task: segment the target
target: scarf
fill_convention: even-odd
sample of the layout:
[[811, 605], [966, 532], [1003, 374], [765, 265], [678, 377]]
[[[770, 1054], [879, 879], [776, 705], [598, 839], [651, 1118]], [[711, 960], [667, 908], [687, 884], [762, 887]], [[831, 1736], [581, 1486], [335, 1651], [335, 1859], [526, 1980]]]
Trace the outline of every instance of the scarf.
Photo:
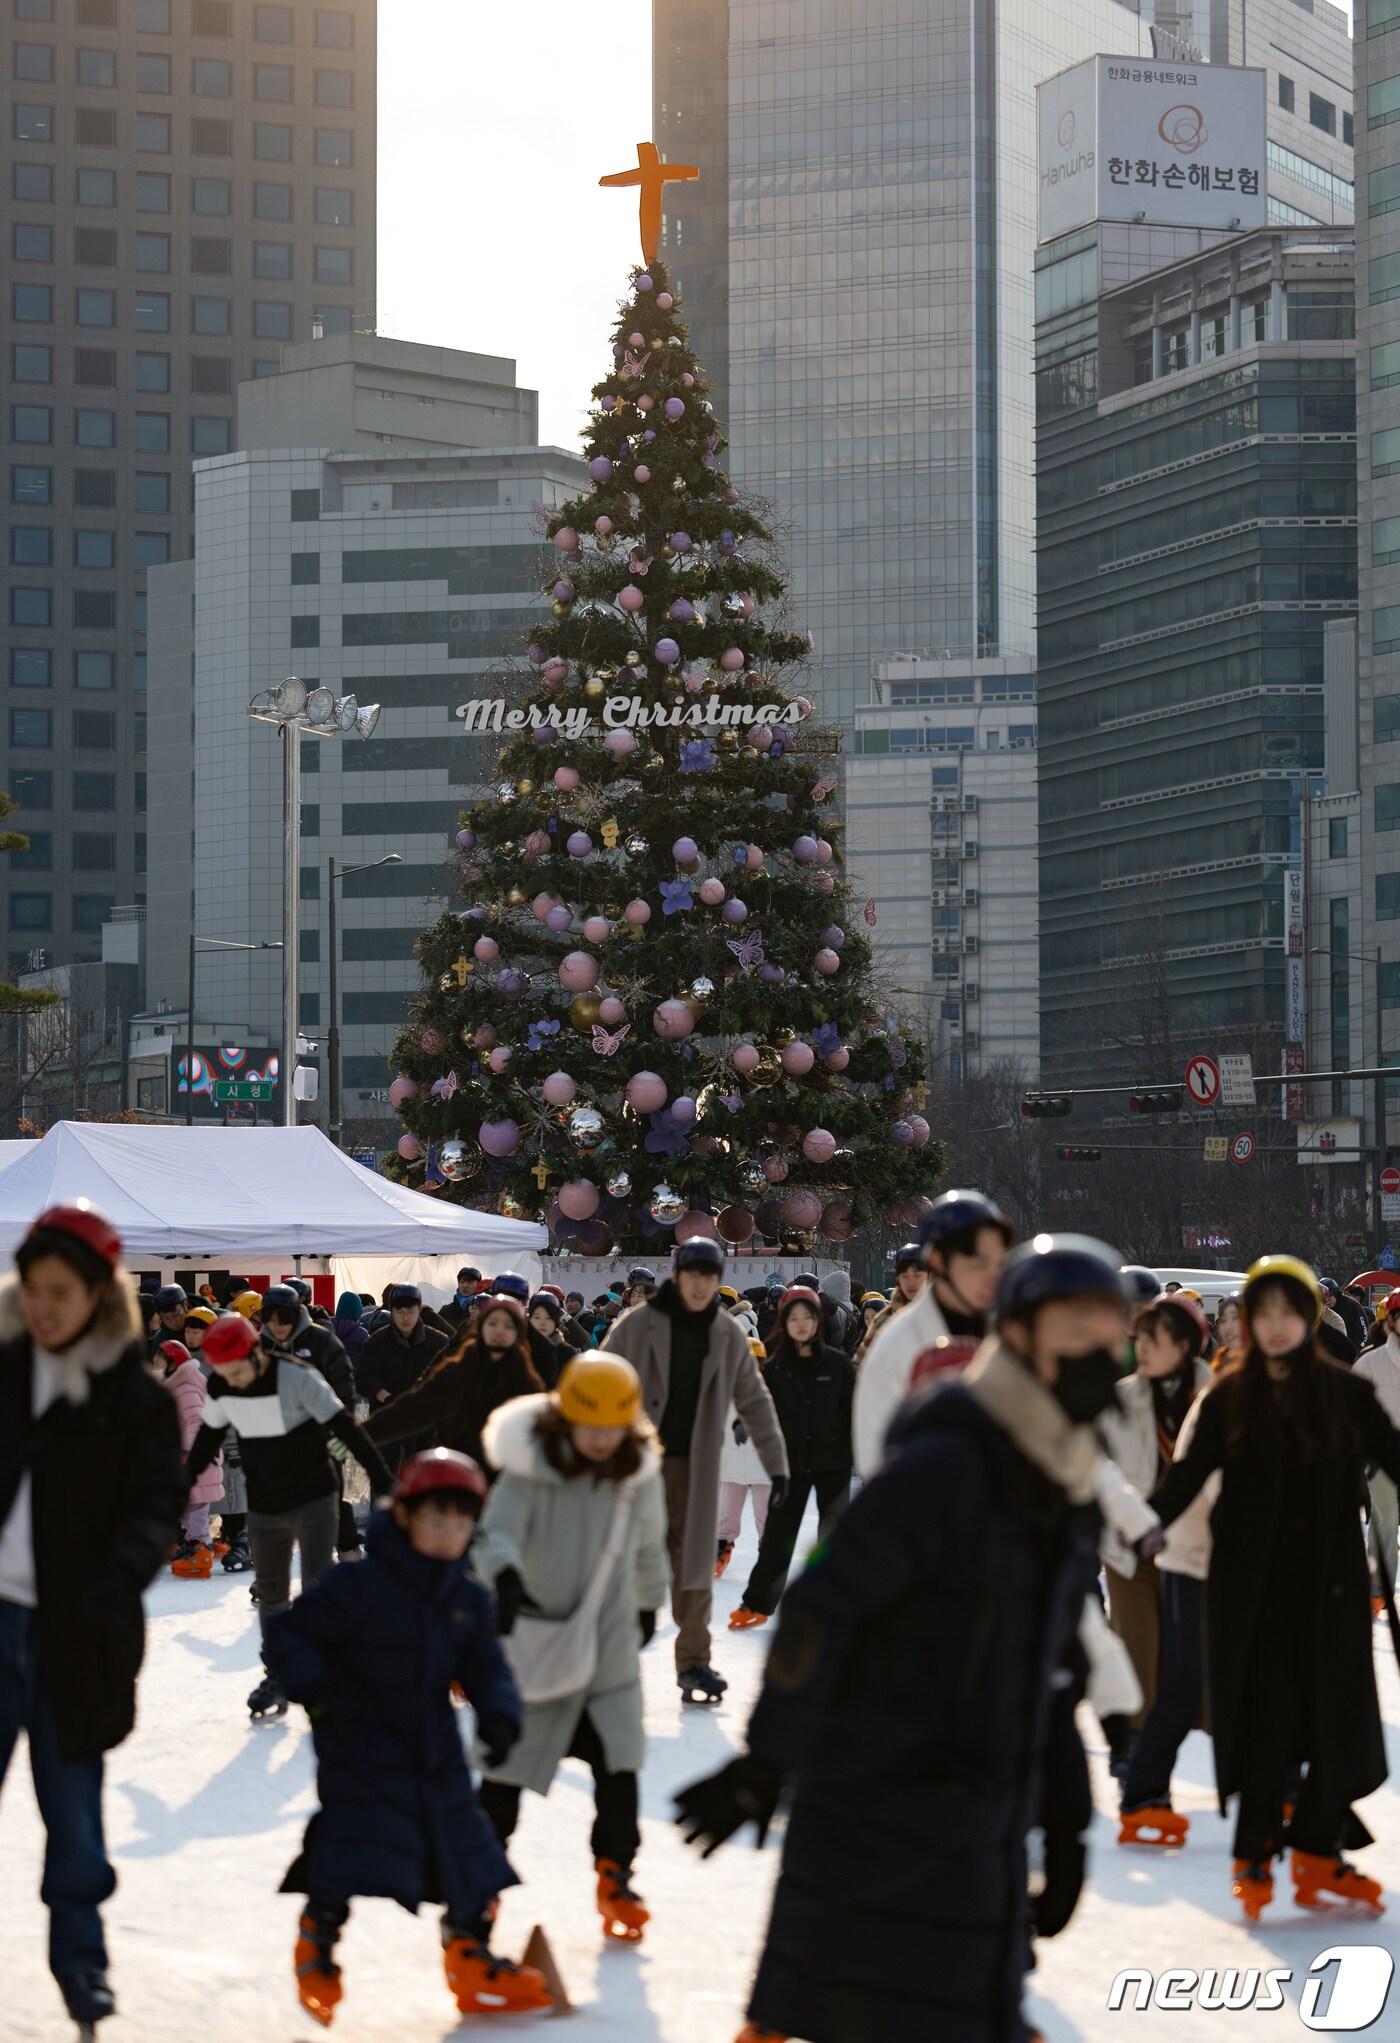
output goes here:
[[987, 1340], [962, 1375], [962, 1383], [986, 1414], [1005, 1432], [1019, 1452], [1064, 1492], [1073, 1504], [1086, 1504], [1095, 1496], [1095, 1472], [1102, 1453], [1092, 1428], [1073, 1424], [1052, 1394], [1018, 1358], [993, 1337]]

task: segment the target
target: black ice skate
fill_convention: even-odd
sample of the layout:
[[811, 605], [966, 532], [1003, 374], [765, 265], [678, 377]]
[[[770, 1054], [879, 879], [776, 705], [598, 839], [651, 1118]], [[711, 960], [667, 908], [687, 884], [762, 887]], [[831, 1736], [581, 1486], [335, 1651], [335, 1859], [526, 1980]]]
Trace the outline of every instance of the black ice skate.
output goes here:
[[61, 1976], [58, 1981], [68, 2012], [78, 2026], [79, 2043], [93, 2043], [96, 2024], [115, 2013], [115, 1998], [105, 1971], [101, 1966], [92, 1965], [77, 1968]]
[[677, 1678], [683, 1702], [689, 1704], [704, 1704], [719, 1703], [728, 1687], [727, 1681], [707, 1664], [678, 1671]]
[[221, 1557], [221, 1565], [224, 1571], [232, 1573], [251, 1571], [253, 1564], [250, 1549], [246, 1536], [239, 1536], [232, 1541], [226, 1554]]
[[250, 1693], [246, 1701], [253, 1722], [271, 1716], [284, 1716], [288, 1708], [288, 1699], [274, 1678], [270, 1674], [265, 1676]]

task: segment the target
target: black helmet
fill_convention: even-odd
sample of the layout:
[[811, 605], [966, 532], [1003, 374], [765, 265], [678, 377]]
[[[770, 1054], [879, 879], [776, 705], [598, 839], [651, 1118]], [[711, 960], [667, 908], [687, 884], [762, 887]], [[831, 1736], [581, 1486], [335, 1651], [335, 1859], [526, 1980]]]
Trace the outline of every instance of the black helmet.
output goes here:
[[176, 1283], [161, 1287], [155, 1296], [155, 1310], [161, 1314], [171, 1312], [187, 1305], [187, 1295], [182, 1287]]
[[303, 1301], [290, 1283], [280, 1283], [270, 1287], [264, 1294], [261, 1310], [264, 1326], [269, 1319], [288, 1320], [294, 1323], [300, 1318]]
[[906, 1242], [895, 1253], [895, 1270], [897, 1275], [908, 1267], [923, 1268], [922, 1248], [919, 1242]]
[[481, 1282], [482, 1272], [474, 1266], [464, 1266], [457, 1271], [457, 1281], [460, 1285], [464, 1279], [474, 1284]]
[[678, 1245], [674, 1251], [673, 1267], [677, 1272], [690, 1268], [710, 1270], [722, 1275], [725, 1260], [722, 1249], [716, 1241], [706, 1237], [693, 1237]]
[[1097, 1294], [1116, 1297], [1128, 1303], [1121, 1274], [1121, 1254], [1093, 1237], [1071, 1234], [1038, 1234], [1011, 1251], [1001, 1272], [995, 1306], [996, 1321], [1030, 1314], [1042, 1304]]
[[397, 1284], [390, 1288], [387, 1303], [390, 1310], [406, 1306], [422, 1304], [422, 1296], [420, 1288], [413, 1284]]
[[1001, 1232], [1005, 1245], [1009, 1249], [1015, 1239], [1015, 1227], [990, 1197], [976, 1190], [956, 1189], [942, 1194], [932, 1205], [921, 1221], [919, 1231], [919, 1248], [943, 1247], [961, 1237], [973, 1238], [979, 1229], [989, 1226]]
[[304, 1305], [310, 1305], [314, 1296], [312, 1284], [307, 1280], [299, 1277], [293, 1277], [286, 1280], [286, 1287], [294, 1292]]
[[1162, 1292], [1161, 1282], [1156, 1273], [1146, 1266], [1125, 1264], [1119, 1272], [1125, 1294], [1132, 1308], [1152, 1303]]
[[529, 1283], [523, 1275], [509, 1271], [497, 1274], [491, 1281], [491, 1294], [514, 1298], [523, 1305], [527, 1305], [531, 1294]]
[[629, 1287], [635, 1284], [642, 1283], [655, 1287], [657, 1283], [656, 1271], [646, 1266], [638, 1266], [628, 1270], [626, 1282]]

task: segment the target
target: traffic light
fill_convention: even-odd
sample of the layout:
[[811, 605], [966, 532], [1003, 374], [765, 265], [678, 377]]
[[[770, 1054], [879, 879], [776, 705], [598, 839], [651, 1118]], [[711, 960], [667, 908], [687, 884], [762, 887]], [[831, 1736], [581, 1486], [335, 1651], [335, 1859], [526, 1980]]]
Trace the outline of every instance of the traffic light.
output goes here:
[[1140, 1114], [1178, 1113], [1181, 1108], [1181, 1087], [1170, 1087], [1158, 1090], [1135, 1093], [1129, 1098], [1130, 1111]]
[[1095, 1147], [1061, 1147], [1056, 1153], [1059, 1161], [1069, 1164], [1096, 1164], [1102, 1161], [1103, 1149]]
[[1023, 1096], [1021, 1107], [1022, 1116], [1028, 1118], [1059, 1118], [1069, 1116], [1072, 1110], [1072, 1096], [1040, 1093], [1028, 1093]]

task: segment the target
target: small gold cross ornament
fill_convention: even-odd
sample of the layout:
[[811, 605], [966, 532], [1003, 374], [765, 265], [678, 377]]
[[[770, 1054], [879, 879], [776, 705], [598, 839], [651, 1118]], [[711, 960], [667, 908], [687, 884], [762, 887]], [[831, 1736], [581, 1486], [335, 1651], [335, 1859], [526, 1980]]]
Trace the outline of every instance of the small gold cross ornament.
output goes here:
[[452, 968], [459, 987], [465, 988], [469, 977], [474, 968], [474, 963], [463, 953], [457, 959]]
[[531, 1174], [542, 1193], [545, 1189], [548, 1181], [549, 1171], [544, 1161], [540, 1159], [533, 1168]]

